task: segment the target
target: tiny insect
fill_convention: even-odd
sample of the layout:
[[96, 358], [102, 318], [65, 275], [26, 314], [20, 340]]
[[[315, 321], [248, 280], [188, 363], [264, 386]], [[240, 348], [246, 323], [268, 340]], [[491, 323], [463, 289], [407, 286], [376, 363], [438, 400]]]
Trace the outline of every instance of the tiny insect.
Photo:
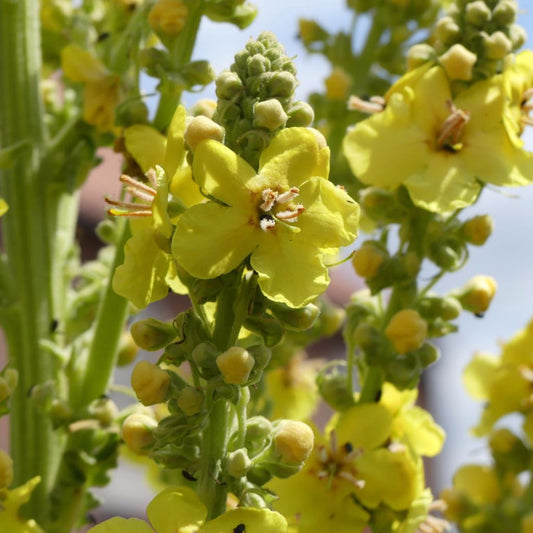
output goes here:
[[233, 530], [233, 533], [245, 533], [246, 531], [246, 529], [245, 524], [241, 523], [242, 524], [238, 524]]
[[182, 473], [183, 477], [189, 481], [197, 481], [197, 478], [196, 478], [190, 473], [186, 470], [182, 470]]

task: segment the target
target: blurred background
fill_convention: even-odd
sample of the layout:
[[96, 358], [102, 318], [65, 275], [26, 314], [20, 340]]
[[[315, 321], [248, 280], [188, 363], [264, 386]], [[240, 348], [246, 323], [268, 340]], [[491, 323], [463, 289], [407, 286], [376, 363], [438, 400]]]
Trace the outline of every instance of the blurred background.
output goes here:
[[[495, 232], [482, 249], [473, 249], [466, 267], [437, 285], [435, 291], [442, 293], [462, 285], [475, 274], [491, 275], [498, 281], [498, 293], [488, 313], [481, 319], [465, 313], [460, 320], [458, 333], [448, 336], [446, 342], [441, 344], [441, 359], [427, 371], [424, 385], [426, 405], [447, 434], [447, 441], [442, 454], [430, 463], [430, 479], [435, 492], [450, 484], [453, 473], [461, 463], [484, 460], [484, 442], [469, 437], [469, 430], [477, 421], [481, 407], [468, 397], [462, 387], [461, 371], [475, 351], [499, 352], [499, 342], [510, 337], [533, 317], [533, 187], [502, 192], [486, 188], [479, 202], [469, 210], [470, 215], [489, 213], [494, 218]], [[296, 97], [305, 101], [312, 91], [323, 91], [325, 78], [330, 74], [330, 67], [324, 57], [308, 55], [297, 38], [299, 17], [317, 19], [328, 31], [349, 30], [350, 18], [342, 0], [255, 0], [260, 11], [254, 23], [243, 32], [228, 24], [215, 24], [203, 19], [194, 59], [209, 59], [217, 73], [232, 64], [234, 53], [242, 48], [250, 36], [256, 36], [264, 29], [272, 30], [284, 45], [289, 56], [296, 56], [300, 84]], [[104, 195], [116, 196], [119, 188], [120, 157], [106, 152], [104, 162], [89, 179], [84, 187], [80, 238], [84, 243], [84, 257], [93, 258], [99, 245], [93, 234], [95, 225], [105, 214]], [[112, 484], [98, 494], [107, 502], [98, 512], [98, 518], [113, 514], [144, 516], [144, 508], [155, 492], [146, 482], [144, 470], [127, 465], [116, 472]], [[330, 297], [337, 302], [346, 301], [352, 292], [361, 285], [348, 263], [334, 269]], [[175, 315], [185, 301], [172, 298], [169, 307], [151, 307], [145, 314], [165, 319]], [[528, 46], [533, 47], [533, 10], [528, 8], [531, 0], [521, 0], [522, 9], [518, 21], [531, 35]], [[214, 97], [213, 83], [205, 93], [186, 95], [185, 103], [188, 107], [202, 97]], [[118, 370], [117, 381], [128, 384], [131, 367]], [[533, 150], [533, 129], [525, 137], [530, 150]], [[153, 93], [153, 82], [146, 78], [146, 93]], [[427, 271], [428, 280], [435, 272]]]

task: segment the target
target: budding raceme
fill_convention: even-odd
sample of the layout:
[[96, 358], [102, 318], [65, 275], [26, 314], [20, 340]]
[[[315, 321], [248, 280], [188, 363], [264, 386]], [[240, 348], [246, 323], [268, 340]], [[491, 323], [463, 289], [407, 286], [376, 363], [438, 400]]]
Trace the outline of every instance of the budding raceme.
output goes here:
[[396, 351], [401, 354], [412, 351], [421, 347], [427, 335], [427, 323], [415, 309], [405, 309], [396, 313], [391, 319], [384, 333], [392, 343]]

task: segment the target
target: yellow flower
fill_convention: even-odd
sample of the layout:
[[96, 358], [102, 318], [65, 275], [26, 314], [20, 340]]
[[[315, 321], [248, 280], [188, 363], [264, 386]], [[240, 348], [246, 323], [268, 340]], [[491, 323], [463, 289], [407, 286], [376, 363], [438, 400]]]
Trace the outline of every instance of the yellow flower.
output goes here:
[[177, 487], [164, 490], [151, 501], [147, 508], [147, 515], [152, 527], [142, 520], [136, 519], [112, 518], [90, 529], [89, 533], [155, 533], [210, 533], [233, 532], [252, 533], [287, 533], [287, 525], [285, 519], [278, 513], [267, 509], [249, 508], [239, 508], [228, 511], [216, 518], [206, 522], [207, 510], [193, 490], [186, 487]]
[[106, 67], [95, 57], [89, 52], [74, 44], [68, 44], [61, 52], [61, 62], [64, 75], [72, 81], [84, 84], [83, 111], [83, 117], [86, 122], [97, 127], [101, 131], [108, 131], [113, 129], [115, 116], [115, 109], [120, 100], [120, 78], [108, 71]]
[[333, 100], [343, 100], [347, 98], [348, 93], [351, 83], [351, 77], [341, 68], [335, 67], [325, 81], [326, 91], [327, 97]]
[[350, 243], [356, 236], [359, 208], [345, 191], [334, 186], [327, 178], [329, 163], [329, 150], [320, 144], [312, 130], [301, 128], [287, 128], [279, 133], [262, 153], [258, 172], [223, 144], [210, 140], [204, 141], [196, 148], [193, 166], [194, 179], [212, 200], [203, 204], [192, 206], [178, 220], [172, 244], [172, 252], [177, 262], [193, 276], [203, 279], [213, 278], [229, 272], [237, 267], [249, 256], [252, 268], [257, 272], [260, 288], [268, 298], [285, 303], [292, 307], [304, 306], [325, 290], [329, 282], [327, 268], [324, 264], [324, 254]]
[[370, 518], [370, 511], [384, 504], [397, 511], [408, 509], [417, 495], [419, 488], [419, 474], [422, 461], [414, 462], [406, 446], [397, 445], [386, 446], [393, 427], [393, 416], [386, 406], [379, 404], [361, 404], [333, 417], [327, 425], [324, 436], [315, 431], [315, 449], [301, 471], [288, 479], [271, 481], [267, 486], [279, 495], [273, 507], [287, 517], [290, 526], [295, 527], [299, 533], [314, 533], [318, 531], [334, 531], [338, 533], [358, 533], [364, 530]]
[[349, 131], [344, 140], [344, 152], [354, 173], [363, 183], [391, 190], [404, 185], [416, 205], [434, 212], [447, 212], [470, 205], [477, 199], [484, 182], [500, 186], [516, 186], [529, 184], [533, 175], [533, 157], [514, 142], [503, 123], [507, 107], [504, 78], [500, 75], [476, 83], [453, 98], [449, 82], [442, 67], [429, 63], [409, 72], [394, 85], [387, 95], [386, 109], [359, 123]]
[[13, 489], [4, 488], [0, 489], [0, 531], [12, 533], [43, 533], [43, 531], [32, 518], [27, 520], [20, 516], [19, 511], [20, 507], [29, 501], [32, 492], [42, 479], [38, 476], [31, 479], [25, 484]]
[[188, 14], [188, 7], [180, 0], [159, 0], [152, 8], [149, 14], [148, 19], [150, 26], [155, 33], [161, 36], [175, 37], [181, 32], [185, 25]]

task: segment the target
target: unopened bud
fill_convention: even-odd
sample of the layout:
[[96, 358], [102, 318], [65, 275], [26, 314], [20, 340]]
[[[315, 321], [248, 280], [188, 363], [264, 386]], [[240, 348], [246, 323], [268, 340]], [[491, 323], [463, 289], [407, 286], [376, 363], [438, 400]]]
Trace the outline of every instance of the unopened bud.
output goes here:
[[144, 360], [137, 363], [132, 371], [131, 380], [132, 387], [137, 397], [142, 404], [147, 406], [156, 404], [164, 401], [170, 384], [170, 377], [168, 373], [149, 361]]
[[325, 81], [326, 91], [327, 97], [332, 100], [343, 100], [347, 99], [348, 93], [352, 82], [351, 78], [345, 70], [339, 67], [335, 67]]
[[148, 448], [154, 441], [154, 431], [158, 425], [155, 419], [145, 414], [136, 413], [127, 417], [124, 422], [122, 428], [122, 437], [126, 445], [130, 450], [139, 455], [147, 455], [149, 452]]
[[491, 19], [492, 13], [490, 9], [487, 5], [483, 0], [476, 0], [467, 5], [465, 11], [465, 21], [470, 24], [476, 27], [481, 28]]
[[391, 319], [384, 333], [392, 343], [396, 351], [401, 354], [415, 350], [422, 345], [427, 335], [427, 324], [416, 310], [412, 309], [405, 309], [396, 313]]
[[444, 54], [439, 57], [439, 61], [452, 81], [453, 80], [461, 80], [468, 81], [472, 79], [472, 71], [477, 59], [477, 55], [468, 50], [461, 44], [455, 44]]
[[291, 420], [280, 420], [275, 427], [274, 445], [274, 449], [284, 463], [291, 465], [295, 465], [303, 463], [309, 456], [313, 448], [314, 440], [314, 436], [313, 432], [309, 426], [303, 422]]
[[240, 448], [228, 454], [227, 463], [227, 471], [232, 477], [239, 478], [244, 477], [252, 465], [252, 463], [249, 457], [245, 448]]
[[11, 395], [12, 391], [7, 382], [3, 377], [0, 377], [0, 402], [2, 402], [7, 399]]
[[287, 127], [307, 127], [313, 122], [314, 118], [314, 111], [312, 107], [307, 103], [302, 101], [296, 101], [293, 105], [287, 112], [288, 116]]
[[202, 342], [193, 349], [191, 354], [193, 362], [194, 362], [201, 374], [206, 379], [210, 379], [216, 376], [219, 372], [216, 363], [216, 359], [220, 352], [214, 345], [208, 342]]
[[180, 409], [188, 416], [193, 416], [201, 412], [204, 402], [204, 393], [200, 390], [194, 387], [186, 387], [180, 391], [177, 400], [177, 404]]
[[181, 32], [185, 25], [188, 14], [188, 7], [180, 0], [159, 0], [149, 12], [148, 19], [149, 24], [152, 29], [157, 35], [171, 37], [175, 37]]
[[437, 39], [446, 44], [450, 44], [456, 42], [459, 38], [461, 34], [461, 31], [459, 27], [452, 17], [446, 16], [439, 20], [436, 24], [435, 28], [435, 32]]
[[148, 351], [155, 351], [171, 343], [178, 335], [178, 333], [172, 324], [165, 323], [155, 319], [149, 318], [137, 322], [132, 325], [130, 330], [135, 343], [141, 348]]
[[246, 440], [250, 442], [253, 441], [260, 441], [267, 438], [272, 431], [272, 423], [266, 417], [260, 416], [255, 416], [248, 419], [246, 423]]
[[4, 451], [0, 449], [0, 490], [6, 489], [11, 485], [13, 478], [13, 462], [10, 456]]
[[463, 224], [461, 228], [461, 233], [465, 240], [471, 244], [478, 246], [483, 245], [493, 232], [493, 218], [489, 215], [480, 215], [474, 217]]
[[471, 279], [459, 292], [456, 296], [462, 305], [464, 309], [478, 315], [480, 315], [487, 311], [492, 300], [495, 295], [497, 288], [496, 281], [491, 276], [479, 275]]
[[254, 126], [266, 128], [270, 131], [274, 131], [286, 124], [288, 117], [278, 99], [273, 98], [268, 100], [258, 102], [254, 107]]
[[492, 15], [494, 23], [499, 26], [507, 26], [513, 23], [516, 19], [519, 7], [517, 2], [514, 0], [499, 0], [496, 6], [493, 10]]
[[269, 95], [272, 97], [276, 96], [279, 97], [288, 97], [292, 96], [298, 84], [298, 83], [295, 77], [292, 73], [285, 71], [280, 71], [275, 73], [269, 81]]
[[118, 409], [114, 401], [104, 395], [92, 402], [89, 406], [88, 411], [90, 415], [99, 421], [102, 426], [107, 427], [111, 425], [115, 420], [118, 414]]
[[504, 58], [507, 54], [511, 52], [513, 46], [511, 41], [502, 31], [497, 31], [489, 35], [483, 31], [481, 34], [486, 55], [490, 59], [498, 60]]
[[118, 350], [118, 360], [117, 362], [118, 366], [125, 366], [133, 362], [135, 359], [139, 350], [130, 332], [124, 331], [120, 339]]
[[254, 359], [243, 347], [234, 346], [229, 349], [217, 357], [216, 363], [226, 383], [237, 385], [244, 385], [248, 379], [251, 371], [255, 363]]
[[224, 128], [209, 118], [201, 115], [192, 118], [185, 130], [184, 137], [186, 143], [193, 152], [194, 152], [199, 143], [205, 140], [209, 140], [210, 139], [221, 142], [224, 137]]
[[527, 39], [527, 33], [523, 27], [517, 24], [513, 24], [509, 30], [509, 36], [512, 42], [513, 50], [516, 50], [522, 47], [526, 43]]
[[352, 263], [356, 273], [363, 278], [371, 278], [376, 276], [382, 263], [388, 258], [388, 251], [374, 241], [366, 241], [355, 254], [352, 259]]
[[414, 69], [422, 65], [435, 57], [435, 51], [433, 47], [427, 44], [423, 43], [418, 43], [409, 48], [407, 55], [407, 67], [409, 71]]
[[195, 103], [189, 110], [190, 116], [205, 116], [212, 119], [214, 113], [216, 109], [217, 104], [215, 100], [207, 98], [202, 98]]
[[268, 306], [276, 318], [282, 322], [289, 329], [297, 331], [304, 331], [312, 327], [320, 313], [319, 307], [314, 304], [309, 304], [304, 307], [298, 308], [291, 308], [284, 304], [274, 302]]

